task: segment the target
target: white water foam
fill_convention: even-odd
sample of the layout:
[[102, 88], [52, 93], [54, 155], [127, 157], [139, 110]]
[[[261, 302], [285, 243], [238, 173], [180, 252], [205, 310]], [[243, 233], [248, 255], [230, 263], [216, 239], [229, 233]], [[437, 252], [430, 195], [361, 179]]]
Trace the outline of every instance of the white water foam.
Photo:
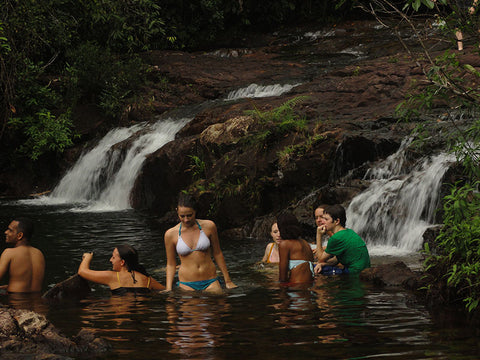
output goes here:
[[[50, 195], [28, 201], [29, 204], [49, 205], [68, 204], [76, 205], [70, 211], [90, 211], [94, 212], [107, 211], [116, 211], [130, 209], [130, 194], [137, 176], [147, 156], [160, 148], [168, 142], [174, 139], [175, 134], [191, 119], [184, 118], [163, 120], [153, 124], [141, 123], [128, 128], [120, 128], [112, 130], [91, 150], [81, 156], [75, 165], [67, 173]], [[122, 142], [130, 140], [132, 144], [117, 146]]]
[[321, 30], [323, 31], [310, 32], [306, 32], [303, 36], [312, 40], [315, 40], [320, 38], [331, 37], [335, 36], [335, 30]]
[[438, 205], [441, 182], [446, 171], [455, 160], [453, 155], [443, 153], [438, 155], [421, 159], [410, 173], [404, 173], [405, 151], [411, 140], [407, 140], [397, 152], [367, 173], [372, 181], [370, 186], [352, 200], [347, 209], [347, 226], [359, 233], [366, 242], [371, 255], [403, 255], [421, 250], [423, 242], [423, 234], [426, 229], [434, 224], [435, 211]]
[[268, 97], [279, 96], [291, 90], [295, 87], [302, 84], [298, 83], [296, 84], [289, 84], [281, 85], [279, 84], [263, 86], [255, 84], [251, 84], [247, 87], [236, 90], [229, 93], [225, 101], [229, 101], [244, 98], [255, 98]]

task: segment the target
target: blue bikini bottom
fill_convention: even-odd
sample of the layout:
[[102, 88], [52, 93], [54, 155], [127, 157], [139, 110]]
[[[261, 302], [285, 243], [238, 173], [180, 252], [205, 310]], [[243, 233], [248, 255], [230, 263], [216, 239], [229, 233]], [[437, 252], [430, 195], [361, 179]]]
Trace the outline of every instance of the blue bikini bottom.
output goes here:
[[216, 281], [218, 281], [218, 278], [214, 278], [207, 280], [196, 281], [188, 282], [184, 282], [180, 281], [176, 284], [182, 284], [187, 286], [195, 290], [204, 290], [210, 285]]

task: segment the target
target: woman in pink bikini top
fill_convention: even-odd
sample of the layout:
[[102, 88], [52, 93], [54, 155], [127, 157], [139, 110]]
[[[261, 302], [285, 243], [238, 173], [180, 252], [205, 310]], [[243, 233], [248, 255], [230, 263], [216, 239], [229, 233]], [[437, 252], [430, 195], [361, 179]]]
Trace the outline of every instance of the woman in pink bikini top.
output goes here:
[[[213, 221], [207, 220], [196, 219], [196, 207], [193, 198], [186, 194], [181, 193], [178, 200], [177, 211], [180, 223], [166, 231], [164, 238], [167, 258], [166, 277], [166, 291], [172, 290], [177, 264], [176, 260], [177, 254], [180, 260], [180, 266], [178, 270], [178, 285], [181, 289], [188, 290], [204, 290], [216, 292], [221, 292], [222, 288], [216, 274], [217, 270], [215, 264], [217, 264], [224, 277], [225, 285], [228, 289], [237, 287], [231, 280], [226, 265], [223, 254], [220, 248], [216, 225]], [[215, 261], [214, 263], [212, 259], [212, 254]]]

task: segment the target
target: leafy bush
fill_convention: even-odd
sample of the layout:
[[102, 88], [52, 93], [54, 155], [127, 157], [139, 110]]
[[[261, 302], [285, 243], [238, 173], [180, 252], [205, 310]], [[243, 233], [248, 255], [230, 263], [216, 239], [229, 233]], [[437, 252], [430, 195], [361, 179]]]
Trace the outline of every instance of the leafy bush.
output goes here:
[[442, 230], [436, 240], [436, 246], [433, 250], [426, 247], [427, 258], [425, 264], [427, 271], [436, 277], [443, 276], [447, 284], [456, 289], [459, 296], [465, 303], [466, 308], [470, 311], [478, 307], [480, 296], [480, 214], [478, 210], [480, 206], [480, 196], [478, 189], [479, 182], [473, 184], [457, 185], [452, 187], [451, 193], [444, 198], [444, 217]]

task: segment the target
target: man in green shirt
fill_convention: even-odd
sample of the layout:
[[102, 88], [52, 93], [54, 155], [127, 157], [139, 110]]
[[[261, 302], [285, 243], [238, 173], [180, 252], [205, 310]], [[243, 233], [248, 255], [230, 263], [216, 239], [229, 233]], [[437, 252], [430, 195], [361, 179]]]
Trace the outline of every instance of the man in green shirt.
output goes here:
[[333, 205], [328, 207], [324, 210], [323, 221], [323, 225], [320, 230], [324, 233], [328, 231], [333, 233], [329, 240], [326, 248], [319, 258], [315, 271], [318, 275], [325, 268], [329, 259], [336, 256], [339, 263], [343, 265], [344, 269], [338, 268], [339, 273], [359, 274], [364, 269], [370, 267], [370, 257], [365, 243], [361, 237], [352, 230], [345, 228], [346, 218], [345, 209], [340, 205]]

